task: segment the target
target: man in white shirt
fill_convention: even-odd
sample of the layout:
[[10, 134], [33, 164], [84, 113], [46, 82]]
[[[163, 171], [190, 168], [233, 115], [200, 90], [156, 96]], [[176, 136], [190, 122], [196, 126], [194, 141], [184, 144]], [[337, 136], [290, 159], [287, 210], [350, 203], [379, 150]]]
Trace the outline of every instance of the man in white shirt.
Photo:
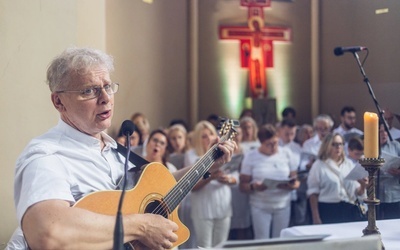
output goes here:
[[346, 142], [346, 134], [354, 134], [363, 135], [363, 132], [355, 127], [356, 121], [356, 112], [354, 108], [350, 106], [346, 106], [342, 108], [341, 113], [341, 122], [339, 126], [333, 130], [333, 133], [338, 133], [345, 137]]
[[311, 138], [305, 141], [303, 145], [303, 152], [314, 154], [316, 157], [317, 155], [323, 140], [327, 134], [331, 133], [334, 122], [330, 116], [326, 114], [320, 114], [315, 118], [313, 124], [315, 132], [316, 130], [316, 135], [315, 135]]
[[[286, 148], [290, 150], [295, 160], [295, 165], [298, 169], [300, 162], [300, 155], [302, 151], [302, 147], [294, 141], [296, 134], [297, 127], [295, 121], [292, 119], [283, 119], [280, 123], [278, 128], [279, 142], [279, 146]], [[298, 189], [291, 192], [291, 213], [290, 224], [291, 226], [298, 225], [307, 224], [307, 201], [306, 190], [303, 188], [302, 190]], [[298, 179], [302, 182], [303, 177]]]
[[344, 149], [345, 151], [345, 155], [348, 156], [348, 143], [350, 139], [354, 137], [358, 137], [360, 138], [363, 134], [363, 132], [355, 127], [356, 121], [356, 112], [354, 108], [350, 106], [344, 106], [341, 111], [341, 122], [339, 126], [333, 130], [333, 133], [338, 133], [343, 136], [343, 137], [345, 141]]
[[[116, 216], [97, 213], [73, 206], [77, 200], [91, 192], [116, 189], [124, 174], [124, 157], [116, 151], [117, 143], [103, 131], [110, 127], [114, 111], [114, 95], [118, 90], [119, 84], [111, 81], [110, 73], [114, 70], [112, 57], [100, 51], [87, 48], [71, 48], [66, 50], [52, 61], [47, 72], [47, 80], [50, 88], [52, 103], [61, 116], [57, 125], [43, 135], [32, 140], [18, 158], [15, 171], [14, 198], [20, 227], [10, 240], [6, 249], [112, 249]], [[145, 214], [124, 214], [122, 217], [124, 228], [123, 242], [139, 242], [151, 249], [161, 249], [172, 248], [178, 239], [177, 233], [178, 225], [160, 215], [147, 213]], [[215, 171], [218, 166], [229, 160], [236, 146], [234, 142], [227, 141], [219, 144], [218, 148], [224, 153], [210, 171]], [[173, 174], [176, 180], [180, 178], [189, 170], [186, 168]], [[132, 164], [127, 168], [133, 168]]]
[[294, 140], [296, 136], [296, 132], [297, 128], [295, 121], [290, 119], [284, 119], [279, 125], [278, 131], [279, 137], [279, 146], [286, 147], [292, 151], [292, 153], [296, 155], [296, 157], [300, 157], [300, 154], [302, 150], [302, 147], [297, 143]]

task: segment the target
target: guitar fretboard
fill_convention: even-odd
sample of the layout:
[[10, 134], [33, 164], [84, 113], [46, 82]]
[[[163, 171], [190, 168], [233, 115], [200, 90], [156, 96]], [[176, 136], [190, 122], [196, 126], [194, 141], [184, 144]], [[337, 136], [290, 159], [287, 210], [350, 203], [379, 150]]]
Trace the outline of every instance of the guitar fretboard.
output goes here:
[[[164, 198], [164, 201], [170, 211], [170, 212], [174, 210], [192, 189], [197, 183], [208, 171], [211, 167], [215, 160], [219, 158], [223, 153], [218, 148], [216, 143], [214, 146], [210, 148], [202, 158], [181, 178], [175, 187], [170, 190]], [[221, 137], [221, 142], [226, 140], [226, 136]]]

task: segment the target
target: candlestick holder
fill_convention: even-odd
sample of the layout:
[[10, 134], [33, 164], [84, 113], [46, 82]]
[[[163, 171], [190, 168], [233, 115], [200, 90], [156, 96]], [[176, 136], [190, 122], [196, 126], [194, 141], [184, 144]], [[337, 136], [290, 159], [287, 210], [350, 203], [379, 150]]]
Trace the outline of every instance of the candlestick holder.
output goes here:
[[[363, 200], [368, 206], [368, 224], [366, 228], [362, 231], [364, 236], [376, 234], [381, 235], [376, 224], [376, 206], [380, 205], [380, 201], [376, 197], [376, 176], [377, 172], [380, 168], [386, 161], [382, 158], [364, 158], [359, 160], [359, 162], [365, 169], [368, 173], [367, 198]], [[382, 244], [382, 249], [384, 249], [383, 242]]]

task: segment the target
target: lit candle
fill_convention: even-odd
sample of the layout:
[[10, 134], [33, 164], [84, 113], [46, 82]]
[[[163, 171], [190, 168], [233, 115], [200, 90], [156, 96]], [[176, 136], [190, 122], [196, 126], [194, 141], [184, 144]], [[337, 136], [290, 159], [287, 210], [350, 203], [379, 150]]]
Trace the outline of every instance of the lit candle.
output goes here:
[[364, 154], [365, 158], [377, 158], [379, 157], [378, 134], [379, 136], [378, 125], [378, 121], [379, 121], [378, 117], [376, 113], [369, 112], [365, 112], [364, 115]]

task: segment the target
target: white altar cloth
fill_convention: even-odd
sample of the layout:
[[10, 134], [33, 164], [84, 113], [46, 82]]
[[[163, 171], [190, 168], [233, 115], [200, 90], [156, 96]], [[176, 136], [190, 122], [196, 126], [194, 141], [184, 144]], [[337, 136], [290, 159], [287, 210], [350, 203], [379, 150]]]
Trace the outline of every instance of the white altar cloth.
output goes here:
[[[282, 230], [280, 236], [284, 238], [285, 237], [302, 236], [308, 235], [327, 234], [331, 235], [323, 240], [352, 238], [357, 237], [363, 237], [362, 231], [367, 225], [367, 221], [362, 222], [341, 223], [335, 224], [307, 225], [308, 226], [298, 226], [287, 228]], [[386, 250], [400, 250], [400, 219], [395, 219], [393, 220], [379, 220], [375, 223], [378, 229], [381, 234], [381, 238]]]

